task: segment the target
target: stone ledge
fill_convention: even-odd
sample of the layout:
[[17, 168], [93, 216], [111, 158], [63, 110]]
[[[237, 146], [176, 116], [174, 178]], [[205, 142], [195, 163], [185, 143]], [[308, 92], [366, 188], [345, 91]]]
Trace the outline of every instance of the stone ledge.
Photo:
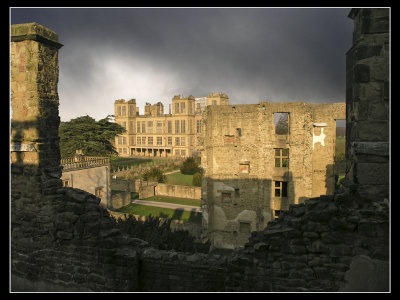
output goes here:
[[356, 154], [367, 154], [383, 156], [388, 156], [389, 154], [389, 143], [387, 142], [353, 142], [352, 145], [353, 149]]
[[11, 42], [18, 42], [26, 40], [31, 40], [43, 43], [49, 45], [58, 49], [64, 46], [58, 42], [58, 35], [51, 30], [37, 23], [26, 23], [24, 24], [16, 24], [11, 26]]

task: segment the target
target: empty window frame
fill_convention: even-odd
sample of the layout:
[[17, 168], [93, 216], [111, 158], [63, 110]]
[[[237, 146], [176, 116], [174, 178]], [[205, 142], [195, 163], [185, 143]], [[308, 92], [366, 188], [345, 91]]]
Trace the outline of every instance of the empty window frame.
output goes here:
[[221, 199], [222, 203], [231, 203], [232, 201], [231, 192], [222, 192], [221, 195]]
[[242, 129], [240, 128], [236, 128], [237, 134], [239, 137], [242, 135]]
[[126, 116], [126, 106], [122, 106], [122, 116]]
[[275, 130], [275, 134], [282, 135], [287, 135], [289, 132], [289, 113], [285, 112], [276, 112], [278, 113], [274, 113], [274, 120]]
[[275, 167], [280, 167], [285, 168], [289, 167], [289, 149], [285, 148], [276, 148], [275, 151]]
[[274, 196], [279, 198], [286, 197], [287, 197], [287, 182], [283, 181], [275, 181], [274, 184]]
[[181, 103], [181, 113], [185, 113], [185, 103]]
[[66, 179], [68, 180], [62, 180], [62, 186], [65, 187], [70, 187], [71, 186], [70, 183], [70, 179]]

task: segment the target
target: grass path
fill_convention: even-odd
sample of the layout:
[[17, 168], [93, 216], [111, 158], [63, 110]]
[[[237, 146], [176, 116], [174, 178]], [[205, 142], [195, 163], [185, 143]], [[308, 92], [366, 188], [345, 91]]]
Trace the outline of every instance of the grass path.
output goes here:
[[171, 203], [183, 205], [196, 206], [200, 207], [202, 201], [198, 200], [183, 198], [170, 197], [164, 196], [154, 196], [145, 199], [141, 199], [141, 200], [146, 201], [150, 201], [167, 203]]

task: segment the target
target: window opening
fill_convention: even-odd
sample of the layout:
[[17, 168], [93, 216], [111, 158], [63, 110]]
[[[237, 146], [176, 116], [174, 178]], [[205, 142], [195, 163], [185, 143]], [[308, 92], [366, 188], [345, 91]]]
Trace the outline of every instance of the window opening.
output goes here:
[[275, 197], [280, 197], [278, 198], [287, 197], [287, 182], [281, 181], [275, 181], [274, 191]]
[[274, 120], [275, 130], [275, 134], [282, 135], [287, 135], [289, 132], [289, 113], [285, 112], [277, 112], [279, 113], [274, 113]]
[[286, 168], [289, 167], [289, 149], [285, 148], [279, 148], [275, 149], [275, 167], [282, 167]]
[[239, 173], [249, 173], [249, 171], [250, 163], [248, 162], [242, 162], [244, 163], [240, 163], [239, 166]]
[[241, 128], [236, 128], [238, 136], [240, 137], [242, 135], [242, 131]]
[[222, 192], [221, 195], [222, 199], [222, 203], [231, 203], [231, 193], [229, 192]]

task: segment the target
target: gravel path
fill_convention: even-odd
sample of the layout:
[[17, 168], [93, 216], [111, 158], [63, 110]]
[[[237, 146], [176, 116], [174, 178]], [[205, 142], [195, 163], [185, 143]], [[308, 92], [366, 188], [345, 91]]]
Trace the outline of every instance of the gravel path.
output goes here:
[[171, 203], [160, 202], [143, 200], [134, 200], [130, 203], [135, 204], [146, 205], [159, 207], [166, 208], [174, 209], [178, 209], [186, 211], [201, 212], [201, 208], [196, 206], [183, 205], [179, 204]]

